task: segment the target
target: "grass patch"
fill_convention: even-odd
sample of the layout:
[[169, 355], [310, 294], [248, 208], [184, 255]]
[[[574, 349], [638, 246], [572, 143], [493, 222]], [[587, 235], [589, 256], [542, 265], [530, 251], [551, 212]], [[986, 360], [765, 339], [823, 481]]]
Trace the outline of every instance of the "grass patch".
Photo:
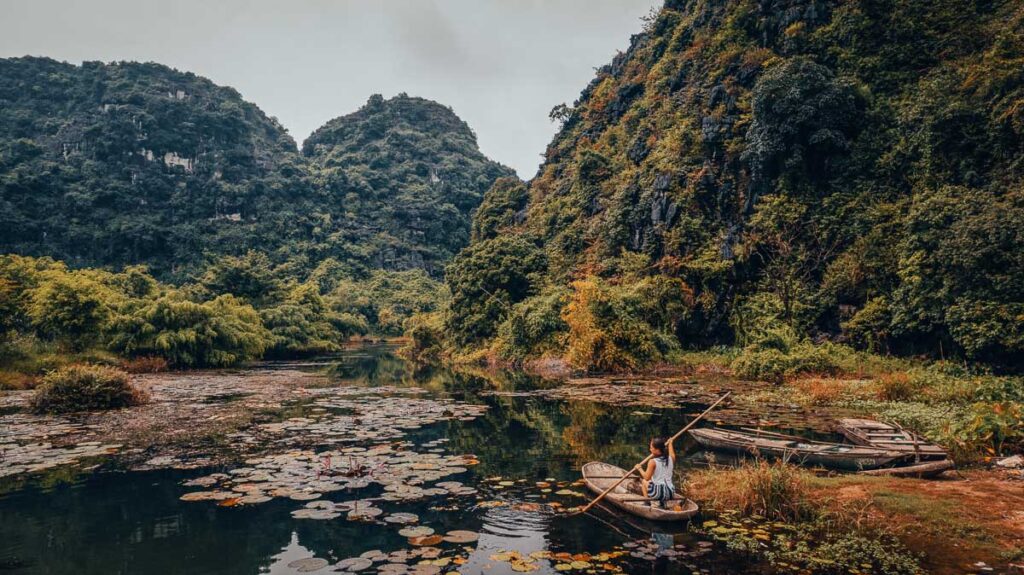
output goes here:
[[742, 516], [757, 516], [775, 520], [792, 520], [797, 521], [809, 518], [813, 513], [808, 496], [808, 472], [785, 463], [760, 461], [746, 462], [737, 468], [726, 470], [704, 470], [692, 473], [689, 477], [687, 491], [717, 510], [738, 510]]
[[36, 390], [31, 402], [34, 411], [41, 413], [67, 413], [80, 411], [110, 409], [125, 407], [142, 403], [146, 400], [145, 395], [131, 384], [127, 373], [120, 369], [99, 365], [83, 364], [70, 366], [55, 370], [44, 377], [42, 383]]

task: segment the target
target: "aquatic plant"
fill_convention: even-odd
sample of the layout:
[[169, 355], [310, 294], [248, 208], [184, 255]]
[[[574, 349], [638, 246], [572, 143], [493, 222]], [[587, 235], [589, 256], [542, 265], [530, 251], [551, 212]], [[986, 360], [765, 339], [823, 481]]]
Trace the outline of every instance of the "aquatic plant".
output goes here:
[[687, 489], [691, 496], [715, 510], [737, 509], [744, 516], [757, 516], [780, 521], [798, 521], [812, 518], [816, 512], [809, 497], [808, 472], [784, 461], [769, 462], [760, 459], [753, 461], [745, 461], [736, 468], [704, 470], [692, 473], [688, 479]]
[[32, 407], [38, 413], [64, 413], [93, 410], [119, 408], [140, 404], [146, 400], [145, 394], [131, 384], [128, 374], [122, 370], [107, 366], [83, 364], [61, 368], [47, 374], [35, 391], [31, 401]]

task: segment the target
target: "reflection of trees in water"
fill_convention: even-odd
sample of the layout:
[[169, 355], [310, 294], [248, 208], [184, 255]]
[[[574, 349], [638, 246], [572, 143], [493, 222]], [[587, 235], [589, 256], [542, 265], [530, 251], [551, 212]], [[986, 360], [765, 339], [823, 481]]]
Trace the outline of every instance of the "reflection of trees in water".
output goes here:
[[545, 379], [519, 371], [460, 367], [456, 369], [432, 366], [417, 366], [394, 355], [392, 349], [384, 346], [345, 358], [332, 371], [346, 374], [345, 380], [372, 385], [399, 385], [419, 387], [439, 395], [492, 406], [487, 415], [471, 423], [452, 422], [449, 426], [450, 449], [454, 452], [474, 453], [482, 460], [478, 471], [486, 475], [510, 475], [529, 471], [541, 475], [550, 472], [576, 470], [586, 461], [599, 460], [627, 467], [646, 456], [648, 439], [658, 435], [671, 435], [684, 423], [685, 417], [677, 410], [652, 410], [652, 414], [637, 413], [637, 408], [616, 407], [591, 401], [561, 401], [532, 397], [499, 397], [482, 394], [486, 391], [529, 391], [565, 383]]
[[346, 353], [338, 357], [337, 361], [326, 368], [325, 375], [332, 379], [341, 383], [371, 386], [386, 385], [394, 385], [410, 376], [414, 369], [411, 364], [394, 355], [390, 348], [382, 346], [361, 349], [354, 353]]
[[[579, 465], [591, 461], [602, 461], [628, 468], [649, 454], [648, 445], [650, 439], [657, 436], [670, 436], [685, 424], [686, 416], [678, 410], [665, 409], [640, 411], [636, 408], [612, 406], [590, 401], [570, 401], [561, 404], [561, 409], [568, 417], [569, 424], [565, 428], [562, 435], [565, 442], [573, 452]], [[683, 453], [683, 446], [681, 441], [676, 447], [679, 454]]]
[[86, 565], [98, 572], [125, 573], [257, 573], [267, 565], [267, 558], [288, 543], [293, 524], [286, 508], [292, 502], [273, 503], [247, 508], [223, 509], [210, 504], [183, 504], [177, 499], [181, 494], [180, 480], [195, 474], [170, 471], [112, 473], [95, 475], [82, 484], [61, 486], [51, 490], [28, 490], [5, 499], [0, 517], [0, 564], [13, 564], [24, 559], [28, 571], [42, 573], [80, 573]]
[[449, 447], [454, 453], [467, 452], [475, 453], [482, 463], [476, 469], [482, 475], [505, 475], [509, 476], [558, 474], [565, 471], [561, 456], [564, 452], [560, 433], [564, 423], [556, 407], [548, 402], [540, 402], [531, 398], [502, 398], [488, 397], [487, 402], [491, 407], [485, 416], [467, 424], [451, 423], [449, 431]]

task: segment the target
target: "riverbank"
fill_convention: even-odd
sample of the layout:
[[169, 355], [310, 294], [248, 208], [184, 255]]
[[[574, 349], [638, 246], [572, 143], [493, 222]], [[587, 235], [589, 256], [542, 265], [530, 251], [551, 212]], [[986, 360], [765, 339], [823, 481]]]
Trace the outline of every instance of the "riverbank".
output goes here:
[[[881, 387], [878, 377], [795, 378], [781, 385], [737, 379], [718, 363], [695, 360], [657, 367], [642, 376], [536, 377], [523, 372], [478, 368], [455, 371], [419, 366], [389, 356], [394, 346], [356, 346], [345, 361], [271, 362], [234, 369], [136, 374], [132, 381], [151, 396], [149, 403], [118, 410], [58, 416], [35, 415], [25, 409], [32, 391], [0, 392], [5, 469], [15, 476], [67, 469], [88, 475], [94, 467], [139, 470], [218, 468], [280, 450], [313, 449], [327, 438], [315, 434], [333, 408], [318, 405], [328, 397], [346, 398], [353, 386], [380, 398], [359, 406], [369, 414], [402, 406], [410, 401], [389, 386], [438, 397], [456, 396], [491, 405], [495, 412], [480, 430], [451, 438], [459, 453], [477, 453], [481, 476], [528, 486], [545, 482], [550, 475], [571, 482], [581, 462], [593, 459], [625, 464], [642, 456], [643, 437], [676, 428], [727, 390], [733, 400], [708, 418], [707, 425], [764, 427], [828, 437], [836, 417], [867, 414]], [[799, 473], [807, 487], [802, 496], [813, 514], [785, 520], [764, 520], [736, 515], [733, 490], [743, 485], [742, 469], [720, 468], [694, 471], [687, 463], [686, 493], [700, 503], [705, 513], [693, 528], [731, 551], [747, 553], [754, 564], [763, 560], [828, 572], [819, 552], [845, 553], [843, 561], [869, 561], [872, 573], [911, 573], [900, 566], [919, 565], [929, 573], [981, 572], [978, 563], [1007, 571], [1021, 559], [1024, 483], [1018, 472], [996, 472], [979, 459], [958, 474], [950, 473], [939, 481]], [[560, 474], [543, 468], [555, 445], [567, 460]], [[819, 387], [858, 390], [857, 401], [839, 401], [847, 392], [836, 395], [815, 391]], [[507, 434], [529, 428], [528, 451], [520, 458], [508, 455], [522, 449], [524, 438]], [[524, 464], [542, 466], [531, 475], [509, 469]], [[290, 429], [288, 444], [280, 444], [282, 429]], [[524, 497], [547, 497], [542, 488]], [[881, 402], [905, 407], [908, 402]]]
[[[889, 566], [882, 573], [915, 573], [915, 563], [925, 572], [939, 575], [999, 570], [1024, 572], [1024, 477], [1018, 472], [975, 469], [949, 475], [939, 480], [902, 479], [853, 475], [821, 476], [793, 469], [788, 480], [796, 485], [788, 500], [774, 505], [800, 506], [800, 517], [780, 523], [760, 515], [740, 512], [763, 487], [750, 478], [759, 471], [744, 468], [697, 471], [689, 476], [685, 487], [689, 496], [703, 503], [705, 516], [697, 528], [738, 549], [762, 556], [772, 563], [810, 567], [842, 562], [856, 571], [864, 563]], [[777, 499], [780, 479], [772, 478]]]

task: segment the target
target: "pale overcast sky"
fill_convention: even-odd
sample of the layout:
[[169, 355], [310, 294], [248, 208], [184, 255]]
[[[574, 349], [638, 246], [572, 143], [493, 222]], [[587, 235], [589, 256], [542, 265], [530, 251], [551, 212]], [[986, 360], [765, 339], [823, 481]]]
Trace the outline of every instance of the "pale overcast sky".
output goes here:
[[555, 128], [546, 117], [554, 104], [572, 102], [594, 75], [594, 68], [608, 63], [617, 51], [626, 49], [630, 35], [641, 30], [641, 20], [660, 0], [166, 0], [0, 0], [4, 16], [0, 21], [0, 56], [46, 56], [70, 62], [129, 60], [157, 62], [204, 76], [219, 84], [232, 86], [270, 115], [278, 118], [299, 143], [326, 120], [357, 110], [373, 92], [389, 97], [402, 92], [435, 100], [452, 107], [476, 131], [483, 153], [516, 169], [523, 178], [532, 178]]

